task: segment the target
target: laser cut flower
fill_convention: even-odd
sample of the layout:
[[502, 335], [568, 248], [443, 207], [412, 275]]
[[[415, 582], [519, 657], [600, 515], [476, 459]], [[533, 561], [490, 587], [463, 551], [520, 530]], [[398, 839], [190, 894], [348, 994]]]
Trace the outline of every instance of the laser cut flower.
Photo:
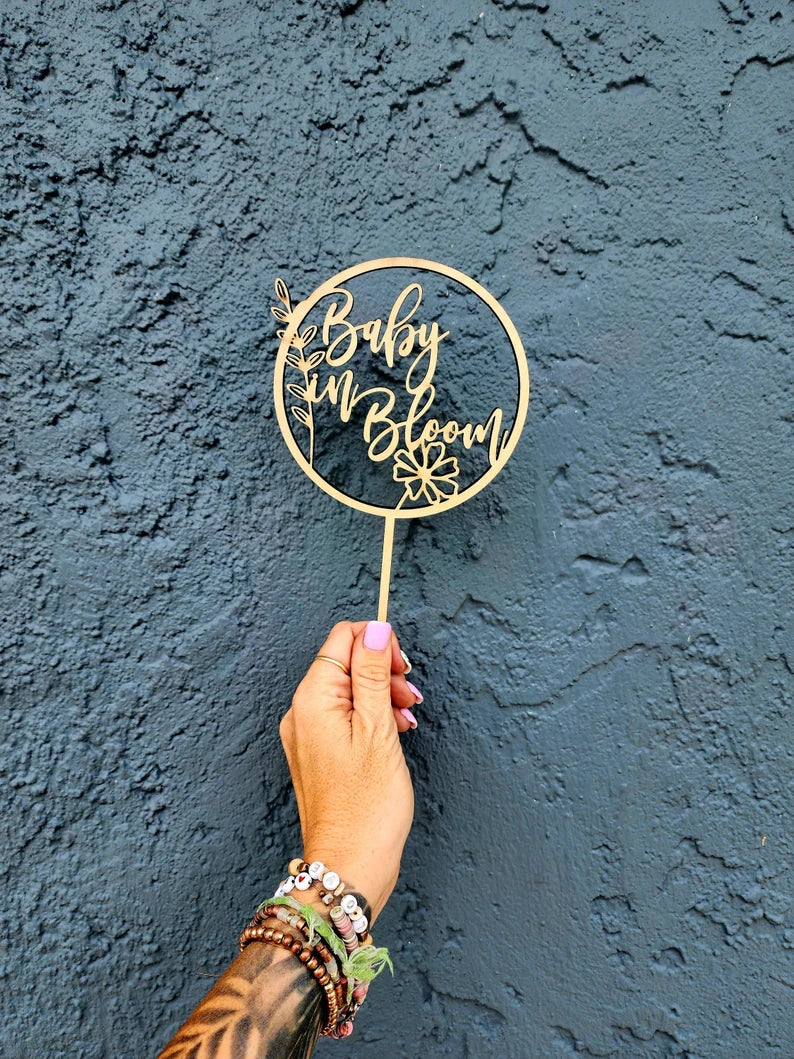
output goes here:
[[440, 504], [450, 499], [458, 492], [459, 484], [456, 480], [459, 474], [458, 458], [446, 456], [446, 446], [439, 441], [425, 445], [421, 450], [400, 449], [395, 454], [394, 459], [393, 480], [403, 484], [405, 492], [398, 507], [408, 498], [415, 502], [424, 497], [428, 504]]

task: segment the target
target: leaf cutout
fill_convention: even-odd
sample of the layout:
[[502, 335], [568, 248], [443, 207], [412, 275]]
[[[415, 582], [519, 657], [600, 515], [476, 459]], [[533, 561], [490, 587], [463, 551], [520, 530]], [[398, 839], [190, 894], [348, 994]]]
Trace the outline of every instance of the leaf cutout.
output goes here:
[[278, 330], [277, 331], [277, 337], [282, 340], [283, 340], [286, 334], [286, 329], [280, 329]]
[[285, 323], [289, 323], [290, 317], [289, 313], [283, 309], [279, 307], [271, 307], [271, 311], [275, 318]]
[[310, 427], [310, 423], [308, 414], [306, 410], [297, 406], [292, 406], [290, 410], [295, 418], [303, 425], [308, 428]]
[[307, 390], [295, 383], [289, 383], [286, 387], [287, 391], [293, 396], [301, 400], [308, 400], [308, 395]]
[[276, 278], [274, 286], [277, 297], [286, 305], [288, 309], [292, 307], [291, 306], [288, 289], [284, 281], [280, 278]]
[[300, 371], [300, 358], [295, 354], [291, 353], [287, 353], [285, 358], [288, 365]]
[[307, 327], [301, 335], [301, 341], [304, 346], [308, 345], [314, 338], [317, 332], [317, 326], [313, 325]]
[[325, 350], [317, 350], [307, 358], [307, 367], [309, 370], [318, 366], [323, 360], [325, 356]]

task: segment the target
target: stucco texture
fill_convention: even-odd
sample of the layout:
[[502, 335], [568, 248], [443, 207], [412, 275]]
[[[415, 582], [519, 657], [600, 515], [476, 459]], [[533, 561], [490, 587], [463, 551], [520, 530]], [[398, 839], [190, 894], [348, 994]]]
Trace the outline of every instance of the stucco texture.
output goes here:
[[400, 883], [379, 924], [378, 941], [391, 947], [397, 975], [378, 980], [350, 1042], [319, 1044], [318, 1054], [356, 1057], [671, 1057], [743, 1059], [794, 1055], [792, 605], [794, 362], [792, 358], [794, 5], [776, 0], [343, 2], [4, 0], [0, 13], [2, 514], [2, 1055], [144, 1058], [155, 1053], [235, 952], [236, 934], [298, 848], [297, 817], [276, 723], [331, 622], [374, 616], [380, 555], [376, 523], [329, 500], [300, 473], [281, 439], [273, 409], [273, 279], [280, 274], [299, 298], [354, 262], [400, 253], [443, 261], [473, 276], [502, 301], [526, 344], [534, 387], [527, 430], [509, 466], [487, 491], [454, 511], [398, 530], [391, 615], [425, 696], [418, 730], [404, 739], [418, 797]]

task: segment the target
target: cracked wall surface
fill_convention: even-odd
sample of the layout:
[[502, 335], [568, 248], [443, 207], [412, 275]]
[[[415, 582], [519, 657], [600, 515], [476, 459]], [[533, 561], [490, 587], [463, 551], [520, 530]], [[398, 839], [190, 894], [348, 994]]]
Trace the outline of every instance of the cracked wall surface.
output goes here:
[[373, 615], [379, 563], [377, 534], [365, 517], [337, 506], [301, 477], [280, 438], [272, 407], [272, 279], [281, 274], [300, 297], [347, 264], [400, 252], [444, 261], [472, 275], [503, 301], [527, 347], [534, 386], [527, 431], [507, 471], [473, 502], [397, 534], [392, 614], [425, 695], [419, 730], [404, 741], [417, 788], [417, 813], [397, 890], [379, 925], [398, 974], [376, 984], [351, 1041], [317, 1049], [357, 1057], [673, 1057], [741, 1059], [790, 1055], [794, 1036], [792, 609], [794, 362], [792, 358], [794, 3], [769, 0], [670, 2], [327, 0], [323, 2], [4, 0], [0, 16], [2, 491], [3, 1053], [10, 1058], [152, 1056], [234, 953], [236, 933], [297, 848], [296, 816], [276, 723], [330, 622]]

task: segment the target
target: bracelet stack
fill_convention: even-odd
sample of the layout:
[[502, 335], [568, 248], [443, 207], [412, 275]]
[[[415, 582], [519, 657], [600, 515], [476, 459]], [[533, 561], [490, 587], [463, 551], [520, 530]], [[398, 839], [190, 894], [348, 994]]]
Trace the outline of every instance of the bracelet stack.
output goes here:
[[[287, 878], [281, 882], [273, 898], [261, 905], [239, 937], [240, 951], [255, 940], [278, 945], [291, 951], [307, 968], [323, 990], [327, 1001], [327, 1015], [321, 1035], [339, 1038], [349, 1036], [353, 1031], [354, 1019], [367, 994], [369, 982], [391, 963], [387, 949], [376, 949], [369, 931], [369, 920], [362, 906], [364, 902], [348, 889], [337, 874], [318, 861], [309, 864], [297, 858], [289, 863]], [[316, 907], [299, 903], [294, 897], [301, 895], [315, 886], [321, 902], [329, 908], [329, 919], [325, 919]], [[276, 918], [285, 929], [267, 925], [266, 921]]]

